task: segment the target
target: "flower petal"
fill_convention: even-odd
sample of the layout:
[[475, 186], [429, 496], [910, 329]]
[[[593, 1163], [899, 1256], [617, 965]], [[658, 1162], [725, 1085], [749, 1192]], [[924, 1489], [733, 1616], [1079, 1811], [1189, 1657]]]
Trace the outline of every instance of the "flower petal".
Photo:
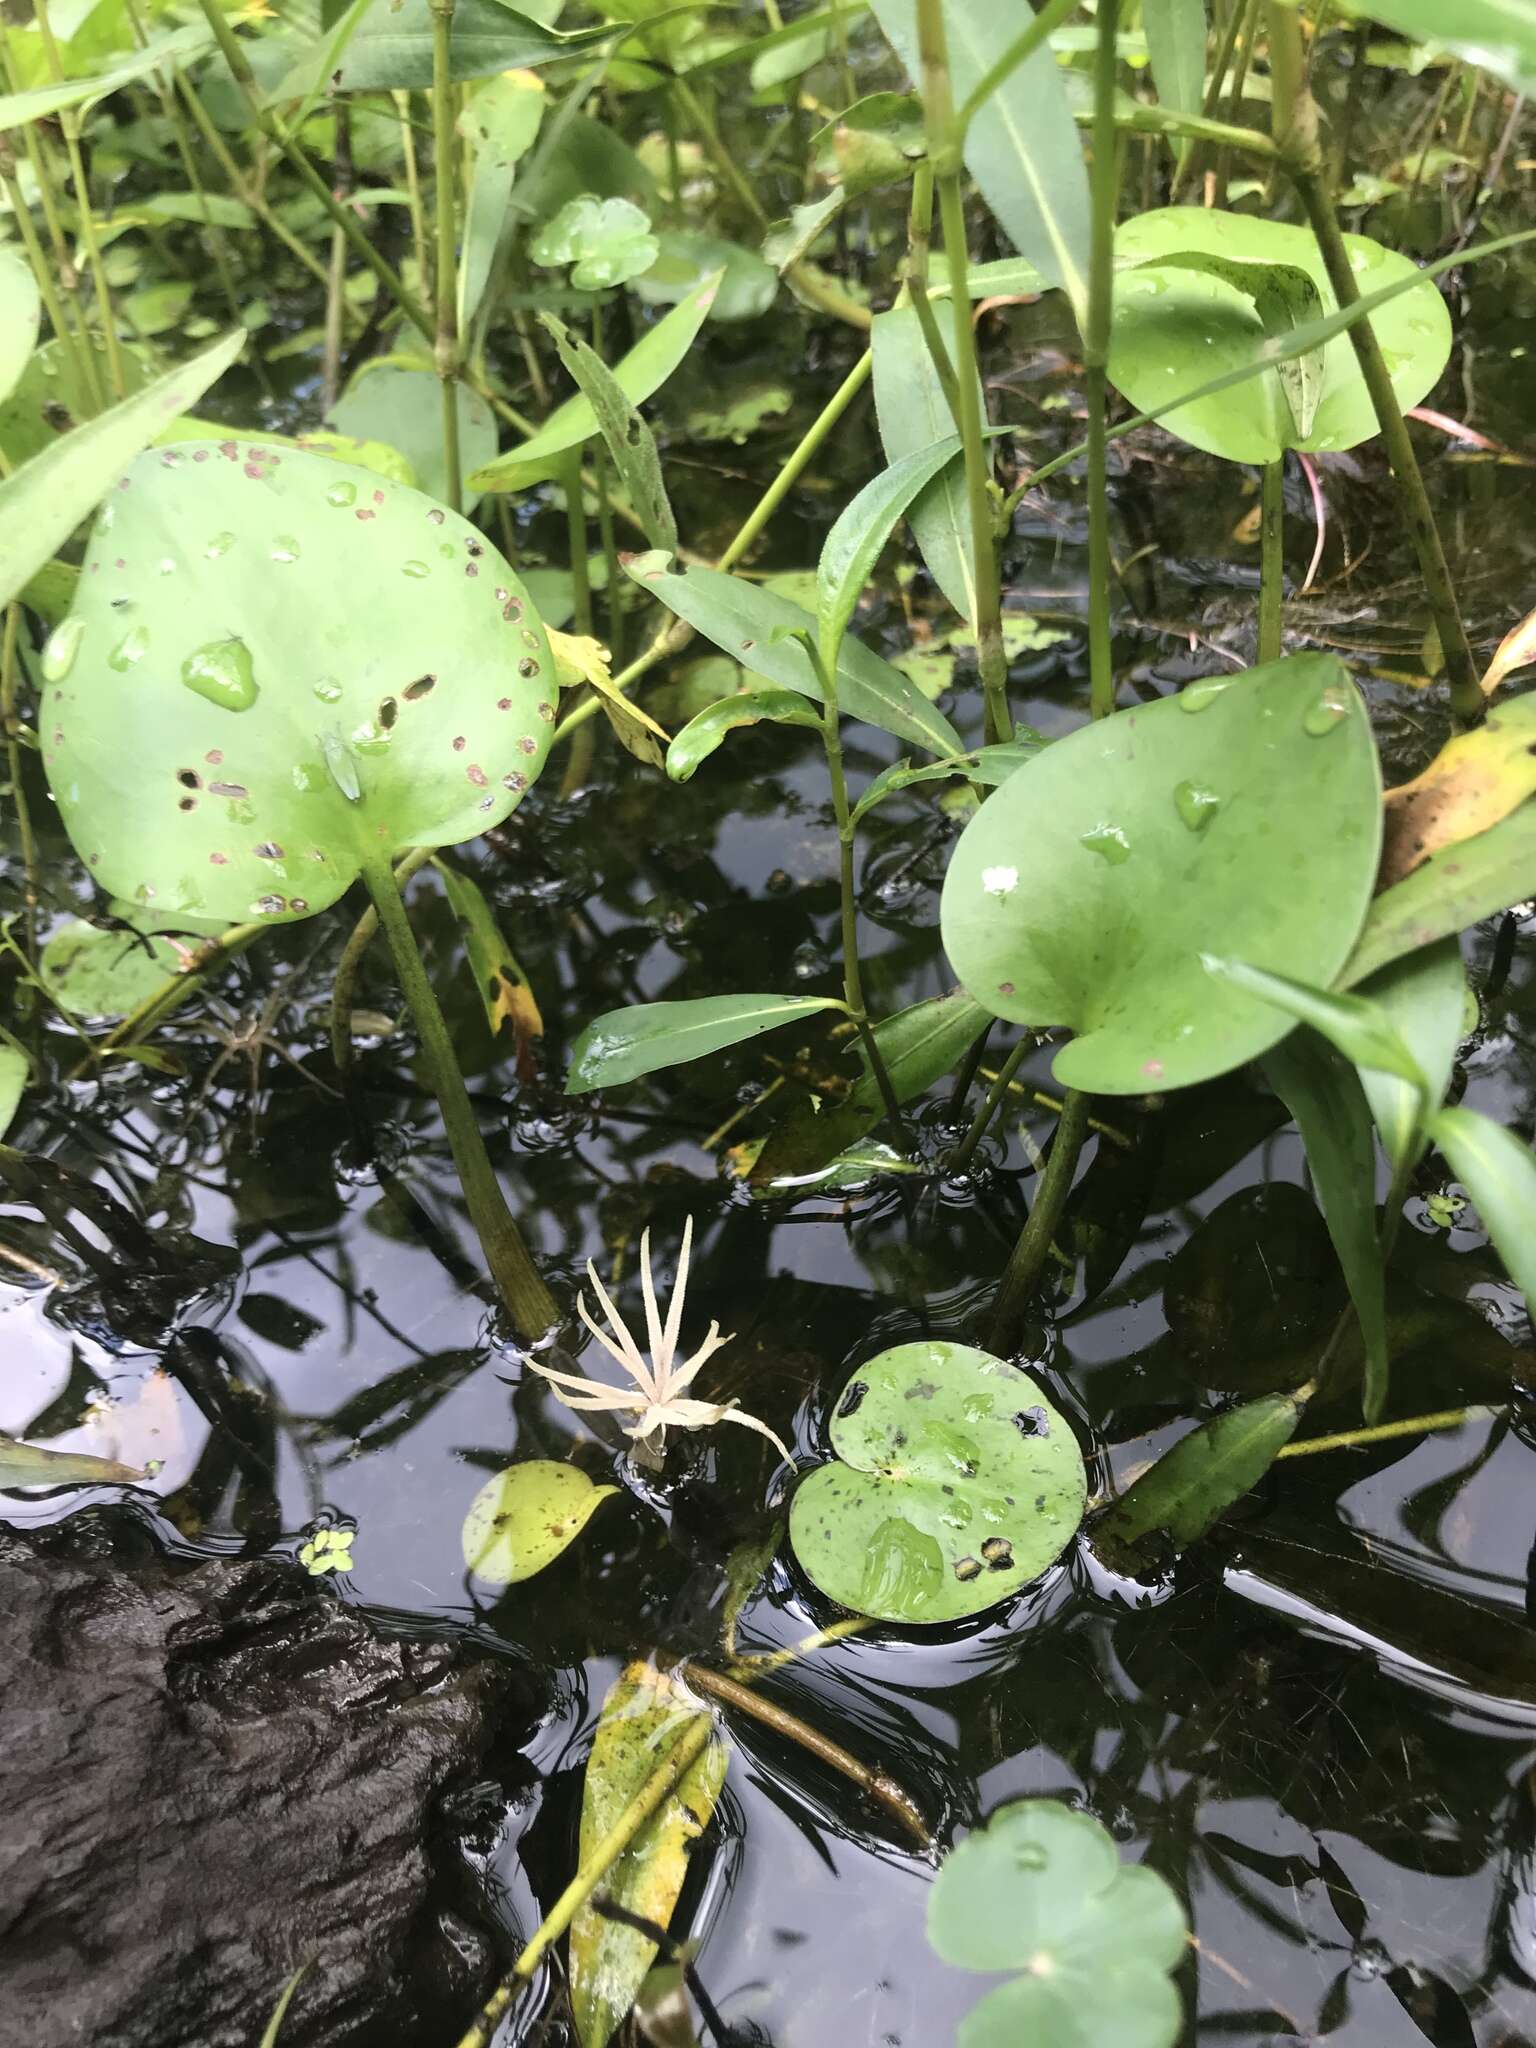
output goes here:
[[667, 1366], [671, 1355], [670, 1349], [666, 1347], [657, 1303], [650, 1254], [648, 1226], [642, 1233], [640, 1264], [648, 1340], [652, 1358], [653, 1377], [658, 1386], [664, 1383]]
[[719, 1350], [732, 1341], [732, 1336], [720, 1334], [718, 1323], [712, 1322], [708, 1333], [696, 1352], [667, 1379], [662, 1396], [668, 1400], [688, 1387], [704, 1364]]
[[786, 1446], [766, 1424], [742, 1411], [735, 1400], [724, 1404], [715, 1404], [699, 1400], [677, 1400], [666, 1403], [664, 1414], [667, 1423], [682, 1428], [700, 1428], [724, 1422], [734, 1422], [750, 1428], [770, 1439], [787, 1460], [791, 1455]]
[[604, 1307], [617, 1333], [617, 1341], [599, 1326], [586, 1306], [584, 1295], [578, 1294], [577, 1306], [580, 1319], [609, 1355], [648, 1393], [653, 1390], [654, 1383], [646, 1362], [639, 1353], [627, 1328], [619, 1317], [589, 1264], [588, 1270]]
[[659, 1342], [653, 1337], [653, 1352], [663, 1373], [667, 1369], [676, 1353], [689, 1272], [692, 1231], [692, 1214], [686, 1218], [678, 1259], [677, 1269], [667, 1315], [666, 1325]]

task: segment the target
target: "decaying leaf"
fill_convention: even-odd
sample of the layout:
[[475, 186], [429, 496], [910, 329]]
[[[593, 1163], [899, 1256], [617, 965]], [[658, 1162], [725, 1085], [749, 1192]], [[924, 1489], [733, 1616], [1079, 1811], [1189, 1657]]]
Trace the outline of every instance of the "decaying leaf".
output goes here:
[[527, 1084], [534, 1076], [532, 1045], [544, 1035], [543, 1019], [530, 985], [506, 941], [493, 912], [478, 884], [470, 877], [436, 860], [450, 904], [462, 927], [469, 964], [493, 1035], [507, 1022], [513, 1031], [518, 1079]]
[[1499, 823], [1536, 791], [1536, 697], [1536, 692], [1510, 701], [1491, 711], [1481, 727], [1451, 739], [1419, 777], [1386, 793], [1383, 850], [1377, 890], [1389, 888], [1446, 846], [1474, 837]]
[[[583, 1864], [690, 1723], [707, 1712], [681, 1682], [652, 1666], [636, 1662], [625, 1670], [606, 1699], [585, 1773], [579, 1852]], [[725, 1778], [728, 1753], [722, 1740], [712, 1740], [653, 1819], [644, 1826], [604, 1880], [600, 1894], [659, 1926], [667, 1928], [686, 1875], [692, 1846], [708, 1825]], [[581, 2048], [605, 2048], [635, 1999], [655, 1957], [656, 1945], [638, 1930], [602, 1916], [589, 1902], [573, 1920], [569, 1942], [571, 1999]]]
[[601, 698], [603, 711], [621, 744], [633, 756], [652, 766], [664, 766], [664, 748], [671, 735], [637, 704], [615, 687], [610, 673], [610, 652], [593, 638], [554, 631], [549, 635], [562, 690], [586, 681]]
[[1536, 664], [1536, 610], [1533, 610], [1505, 635], [1495, 652], [1481, 680], [1481, 687], [1485, 696], [1490, 696], [1508, 676], [1523, 668]]
[[0, 1434], [0, 1489], [19, 1487], [45, 1487], [72, 1484], [87, 1485], [136, 1482], [149, 1476], [146, 1471], [109, 1459], [82, 1453], [63, 1452], [27, 1444]]

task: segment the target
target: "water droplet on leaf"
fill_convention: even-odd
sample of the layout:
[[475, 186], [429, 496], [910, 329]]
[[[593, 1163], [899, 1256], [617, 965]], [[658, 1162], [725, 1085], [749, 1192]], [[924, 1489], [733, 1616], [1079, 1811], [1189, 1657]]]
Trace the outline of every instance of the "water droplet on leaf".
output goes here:
[[271, 560], [282, 563], [290, 563], [299, 559], [300, 551], [298, 540], [290, 535], [278, 535], [274, 540], [271, 549]]
[[148, 649], [149, 637], [146, 627], [136, 624], [107, 656], [109, 667], [118, 672], [125, 672], [141, 661]]
[[1334, 730], [1348, 716], [1352, 701], [1352, 690], [1348, 682], [1338, 681], [1326, 685], [1305, 715], [1303, 721], [1304, 732], [1312, 736], [1323, 736]]
[[408, 560], [403, 565], [403, 573], [408, 577], [415, 579], [425, 578], [430, 572], [429, 567], [425, 562], [417, 560]]
[[237, 712], [250, 708], [258, 694], [250, 653], [241, 640], [228, 639], [206, 645], [189, 656], [182, 665], [182, 682], [194, 693], [223, 708]]
[[1208, 827], [1222, 806], [1223, 798], [1209, 788], [1188, 780], [1179, 783], [1174, 790], [1174, 803], [1179, 816], [1184, 825], [1193, 832], [1202, 832]]
[[44, 648], [41, 660], [43, 678], [50, 682], [58, 682], [69, 674], [78, 653], [84, 630], [84, 620], [77, 616], [71, 616], [63, 620], [50, 636]]
[[356, 501], [357, 492], [355, 484], [348, 482], [340, 482], [330, 487], [325, 494], [327, 503], [334, 507], [341, 508], [351, 507]]
[[355, 757], [346, 741], [333, 730], [317, 735], [328, 771], [334, 783], [348, 801], [357, 802], [362, 798]]
[[1198, 713], [1210, 707], [1231, 685], [1237, 678], [1228, 676], [1215, 676], [1198, 679], [1188, 684], [1179, 692], [1178, 701], [1181, 709], [1190, 713]]
[[1129, 840], [1120, 827], [1106, 824], [1098, 826], [1080, 835], [1080, 844], [1112, 865], [1120, 865], [1129, 858], [1132, 850]]
[[234, 533], [226, 531], [214, 536], [207, 544], [204, 550], [206, 559], [219, 559], [234, 545], [236, 537]]

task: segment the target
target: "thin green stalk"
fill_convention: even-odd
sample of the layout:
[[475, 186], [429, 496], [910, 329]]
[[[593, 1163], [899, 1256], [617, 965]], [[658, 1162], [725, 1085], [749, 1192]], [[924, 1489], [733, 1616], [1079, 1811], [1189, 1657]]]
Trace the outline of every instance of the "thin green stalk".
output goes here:
[[450, 42], [455, 0], [430, 0], [433, 35], [433, 73], [432, 92], [436, 210], [435, 363], [442, 390], [442, 412], [447, 504], [455, 513], [463, 509], [458, 408], [459, 339], [457, 324], [457, 241], [454, 113]]
[[[1234, 0], [1213, 63], [1203, 99], [1202, 114], [1207, 119], [1214, 117], [1220, 100], [1226, 75], [1232, 62], [1236, 42], [1249, 7], [1249, 0]], [[1196, 177], [1203, 161], [1204, 152], [1197, 141], [1176, 165], [1170, 188], [1170, 203], [1177, 203]]]
[[272, 211], [257, 181], [243, 173], [208, 113], [194, 85], [183, 72], [176, 71], [175, 84], [205, 144], [223, 172], [232, 193], [255, 212], [265, 226], [288, 250], [322, 288], [328, 288], [328, 270]]
[[600, 542], [605, 566], [605, 609], [610, 661], [622, 666], [624, 655], [624, 616], [622, 606], [622, 587], [625, 580], [619, 564], [613, 515], [608, 483], [609, 460], [605, 449], [599, 447], [595, 453], [594, 465], [597, 488], [597, 513]]
[[[56, 327], [57, 334], [77, 344], [77, 362], [84, 390], [90, 395], [94, 408], [101, 409], [106, 397], [84, 315], [75, 298], [79, 278], [62, 226], [53, 185], [52, 168], [38, 132], [39, 123], [23, 123], [21, 134], [54, 257], [53, 273], [74, 317]], [[18, 74], [8, 42], [0, 41], [0, 60], [10, 92], [19, 90]], [[20, 218], [24, 207], [17, 201], [16, 212]]]
[[[116, 317], [97, 233], [90, 188], [80, 146], [81, 118], [78, 108], [62, 108], [58, 117], [70, 165], [80, 235], [92, 280], [106, 353], [108, 373], [113, 395], [121, 401], [127, 390], [123, 360], [116, 330]], [[40, 34], [49, 75], [55, 84], [64, 82], [63, 64], [49, 18], [47, 0], [33, 0], [34, 17]]]
[[1012, 1350], [1022, 1313], [1038, 1284], [1074, 1179], [1088, 1125], [1088, 1096], [1069, 1088], [1034, 1203], [1007, 1266], [988, 1320], [984, 1341], [988, 1349], [1004, 1357]]
[[487, 1154], [444, 1018], [418, 949], [389, 861], [378, 856], [364, 864], [363, 875], [394, 958], [403, 993], [415, 1021], [428, 1081], [437, 1100], [470, 1217], [482, 1246], [490, 1272], [520, 1338], [529, 1343], [543, 1336], [558, 1320], [557, 1308], [528, 1251]]
[[122, 1046], [140, 1043], [199, 989], [213, 968], [240, 954], [271, 927], [263, 921], [233, 926], [199, 946], [186, 960], [179, 975], [138, 1006], [91, 1047], [87, 1055], [65, 1077], [71, 1082], [87, 1077], [104, 1055]]
[[414, 126], [410, 114], [409, 91], [397, 89], [391, 93], [398, 117], [418, 282], [424, 287], [426, 279], [432, 274], [430, 245], [416, 149]]
[[[342, 952], [333, 977], [330, 1028], [333, 1064], [344, 1086], [354, 1065], [352, 1023], [357, 981], [365, 957], [379, 929], [379, 914], [371, 903], [360, 916]], [[393, 869], [397, 890], [433, 858], [433, 848], [414, 848]]]
[[1107, 473], [1108, 361], [1112, 316], [1114, 230], [1118, 202], [1119, 156], [1114, 117], [1119, 0], [1099, 0], [1094, 71], [1094, 111], [1090, 192], [1091, 216], [1088, 288], [1083, 334], [1088, 435], [1088, 599], [1090, 703], [1093, 718], [1109, 716], [1115, 708], [1111, 607], [1112, 558], [1110, 545]]
[[584, 486], [578, 450], [562, 458], [560, 471], [561, 483], [566, 502], [567, 541], [572, 581], [573, 629], [577, 635], [590, 636], [593, 630], [592, 598], [588, 565], [588, 537], [584, 498]]
[[66, 314], [55, 284], [55, 271], [46, 256], [15, 174], [15, 159], [9, 134], [0, 135], [0, 180], [16, 224], [53, 333], [71, 364], [80, 388], [87, 394], [100, 394], [88, 343], [83, 344]]
[[918, 25], [926, 134], [937, 187], [952, 306], [954, 371], [972, 537], [978, 659], [985, 704], [985, 732], [989, 744], [1013, 738], [1013, 724], [1007, 696], [1007, 663], [1002, 640], [997, 524], [982, 419], [979, 374], [968, 287], [968, 248], [960, 174], [961, 158], [941, 0], [918, 0]]
[[17, 690], [19, 678], [17, 647], [21, 605], [14, 601], [6, 606], [0, 653], [0, 724], [3, 728], [9, 782], [23, 864], [24, 884], [23, 928], [25, 957], [29, 965], [36, 962], [37, 914], [39, 897], [37, 848], [23, 782], [23, 767], [17, 711]]
[[1049, 0], [983, 75], [958, 111], [955, 124], [956, 144], [962, 144], [971, 122], [984, 104], [1049, 35], [1078, 9], [1079, 0]]
[[1458, 1428], [1470, 1422], [1490, 1419], [1506, 1411], [1493, 1406], [1471, 1406], [1426, 1414], [1382, 1424], [1291, 1442], [1277, 1452], [1277, 1458], [1290, 1458], [1341, 1449], [1350, 1449], [1432, 1431]]
[[[1356, 321], [1348, 330], [1388, 454], [1402, 516], [1415, 549], [1445, 663], [1453, 711], [1464, 724], [1477, 723], [1485, 709], [1477, 671], [1458, 606], [1449, 567], [1404, 417], [1369, 316]], [[1300, 31], [1295, 11], [1282, 0], [1266, 0], [1276, 139], [1315, 236], [1339, 308], [1355, 305], [1361, 297], [1324, 175], [1317, 108], [1306, 82]]]
[[800, 636], [815, 671], [822, 694], [822, 730], [838, 838], [844, 1003], [861, 1035], [887, 1118], [898, 1140], [903, 1136], [899, 1105], [865, 1005], [858, 942], [858, 910], [855, 865], [855, 829], [848, 795], [843, 753], [836, 671], [825, 663], [813, 635]]
[[982, 1105], [975, 1115], [969, 1128], [948, 1162], [947, 1172], [957, 1175], [966, 1171], [984, 1134], [991, 1125], [1011, 1085], [1018, 1067], [1035, 1042], [1031, 1034], [1025, 1034], [1008, 1054]]
[[871, 375], [873, 355], [866, 349], [806, 432], [716, 565], [726, 573], [745, 557]]
[[[1227, 105], [1227, 122], [1236, 123], [1240, 112], [1248, 70], [1256, 41], [1261, 0], [1247, 0], [1247, 30], [1238, 48]], [[1224, 147], [1218, 154], [1215, 162], [1213, 204], [1218, 208], [1226, 205], [1226, 191], [1230, 168], [1230, 151]]]
[[[322, 382], [323, 403], [327, 414], [335, 406], [340, 390], [341, 361], [345, 334], [347, 244], [339, 229], [332, 227], [323, 339]], [[339, 197], [345, 197], [350, 190], [352, 175], [349, 108], [345, 100], [338, 103], [334, 115], [336, 127], [335, 185]]]
[[915, 315], [948, 408], [959, 429], [960, 405], [953, 366], [940, 332], [929, 294], [929, 267], [934, 191], [932, 164], [924, 157], [914, 171], [908, 221], [908, 244], [904, 277]]
[[1261, 567], [1258, 624], [1258, 660], [1261, 664], [1279, 659], [1282, 654], [1284, 461], [1282, 457], [1263, 466], [1260, 532], [1260, 553]]
[[583, 1860], [577, 1872], [527, 1944], [514, 1967], [485, 2004], [479, 2017], [461, 2038], [456, 2048], [486, 2048], [516, 1995], [531, 1978], [547, 1951], [565, 1934], [580, 1909], [620, 1857], [704, 1753], [715, 1732], [711, 1716], [701, 1714], [691, 1720], [610, 1829]]

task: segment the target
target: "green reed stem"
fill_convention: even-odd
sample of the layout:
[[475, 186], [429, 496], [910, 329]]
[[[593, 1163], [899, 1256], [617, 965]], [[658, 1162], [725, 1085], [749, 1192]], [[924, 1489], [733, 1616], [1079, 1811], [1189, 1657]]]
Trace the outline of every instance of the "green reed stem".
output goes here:
[[470, 1217], [494, 1281], [520, 1338], [531, 1343], [544, 1335], [558, 1320], [558, 1310], [530, 1255], [487, 1154], [443, 1015], [425, 968], [388, 860], [376, 857], [364, 864], [363, 876], [394, 958], [403, 993], [415, 1021], [429, 1084], [437, 1100]]
[[329, 287], [329, 272], [307, 246], [273, 213], [257, 181], [242, 171], [208, 113], [192, 81], [179, 71], [175, 75], [175, 84], [198, 132], [225, 176], [232, 193], [253, 211], [267, 228], [323, 288]]
[[1492, 1406], [1471, 1406], [1426, 1414], [1382, 1424], [1291, 1442], [1276, 1453], [1277, 1459], [1290, 1458], [1341, 1449], [1350, 1449], [1421, 1433], [1458, 1428], [1470, 1422], [1490, 1419], [1506, 1411]]
[[1090, 191], [1091, 221], [1087, 302], [1083, 330], [1088, 437], [1088, 615], [1091, 714], [1097, 719], [1111, 714], [1115, 707], [1111, 605], [1112, 562], [1110, 542], [1107, 473], [1108, 380], [1107, 373], [1113, 302], [1113, 245], [1118, 202], [1119, 154], [1115, 127], [1116, 45], [1120, 0], [1099, 0], [1094, 67], [1094, 110]]
[[808, 429], [721, 557], [716, 567], [726, 573], [744, 558], [823, 445], [859, 391], [868, 382], [872, 369], [872, 354], [866, 349]]
[[1036, 1289], [1070, 1192], [1088, 1126], [1088, 1096], [1069, 1088], [1035, 1200], [1003, 1276], [985, 1329], [984, 1344], [992, 1351], [1004, 1356], [1012, 1349], [1024, 1309]]
[[983, 75], [958, 111], [955, 132], [957, 143], [962, 143], [972, 121], [985, 103], [1050, 34], [1078, 9], [1079, 0], [1049, 0]]
[[479, 2017], [461, 2038], [456, 2048], [486, 2048], [517, 1994], [532, 1977], [544, 1955], [566, 1933], [577, 1914], [615, 1864], [704, 1753], [715, 1732], [712, 1718], [705, 1713], [691, 1719], [672, 1748], [664, 1755], [610, 1830], [598, 1841], [527, 1944], [514, 1967], [485, 2004]]
[[457, 245], [454, 106], [450, 48], [454, 0], [430, 0], [433, 35], [432, 97], [436, 212], [435, 364], [442, 391], [442, 428], [446, 476], [445, 499], [451, 510], [461, 512], [463, 499], [458, 410], [459, 340], [457, 322]]
[[408, 91], [396, 89], [390, 94], [398, 116], [413, 246], [418, 278], [423, 284], [431, 272], [430, 245], [417, 156], [414, 127], [410, 113], [410, 95]]
[[1014, 730], [1007, 696], [1007, 663], [1002, 640], [998, 531], [983, 424], [979, 371], [969, 297], [967, 236], [961, 181], [961, 132], [956, 118], [941, 0], [918, 0], [918, 24], [925, 125], [938, 196], [953, 315], [953, 363], [972, 540], [978, 659], [985, 705], [985, 730], [988, 743], [1011, 740]]
[[908, 221], [908, 243], [904, 278], [928, 354], [957, 430], [960, 425], [960, 403], [954, 369], [941, 334], [929, 295], [929, 270], [934, 192], [932, 165], [924, 157], [914, 171]]
[[17, 710], [19, 671], [17, 644], [21, 606], [13, 601], [5, 607], [3, 637], [0, 641], [0, 725], [3, 729], [8, 776], [23, 864], [24, 882], [23, 928], [25, 957], [30, 967], [36, 960], [39, 862], [22, 776], [23, 766]]
[[[1369, 316], [1352, 324], [1349, 333], [1387, 451], [1402, 516], [1415, 549], [1445, 663], [1453, 711], [1464, 724], [1477, 723], [1485, 709], [1477, 671], [1458, 606], [1450, 570], [1404, 417]], [[1340, 309], [1356, 305], [1361, 298], [1326, 179], [1317, 108], [1308, 85], [1298, 16], [1283, 0], [1265, 0], [1275, 134], [1285, 167], [1306, 210]]]
[[1284, 463], [1283, 456], [1263, 466], [1260, 532], [1260, 552], [1261, 572], [1258, 620], [1258, 660], [1261, 664], [1279, 659], [1282, 654]]
[[[988, 1093], [967, 1131], [947, 1163], [947, 1171], [953, 1175], [966, 1171], [984, 1134], [991, 1125], [1011, 1085], [1018, 1067], [1035, 1042], [1031, 1034], [1026, 1033], [1009, 1052]], [[979, 1043], [984, 1050], [984, 1040]]]
[[[78, 108], [62, 108], [58, 119], [69, 161], [78, 219], [79, 231], [93, 285], [102, 332], [112, 393], [119, 400], [125, 397], [127, 388], [112, 299], [96, 229], [91, 193], [80, 146], [81, 120]], [[40, 34], [49, 75], [55, 84], [64, 83], [63, 65], [49, 17], [47, 0], [33, 0], [34, 17]]]
[[16, 224], [52, 330], [74, 372], [80, 389], [89, 397], [94, 394], [98, 401], [101, 395], [89, 344], [82, 344], [57, 292], [54, 267], [48, 261], [15, 173], [15, 159], [9, 135], [0, 135], [0, 180]]
[[[330, 1030], [333, 1064], [344, 1086], [354, 1066], [352, 1021], [357, 983], [362, 963], [379, 929], [379, 914], [371, 903], [360, 916], [342, 952], [333, 977]], [[413, 848], [394, 868], [394, 883], [398, 890], [433, 857], [433, 849]]]

